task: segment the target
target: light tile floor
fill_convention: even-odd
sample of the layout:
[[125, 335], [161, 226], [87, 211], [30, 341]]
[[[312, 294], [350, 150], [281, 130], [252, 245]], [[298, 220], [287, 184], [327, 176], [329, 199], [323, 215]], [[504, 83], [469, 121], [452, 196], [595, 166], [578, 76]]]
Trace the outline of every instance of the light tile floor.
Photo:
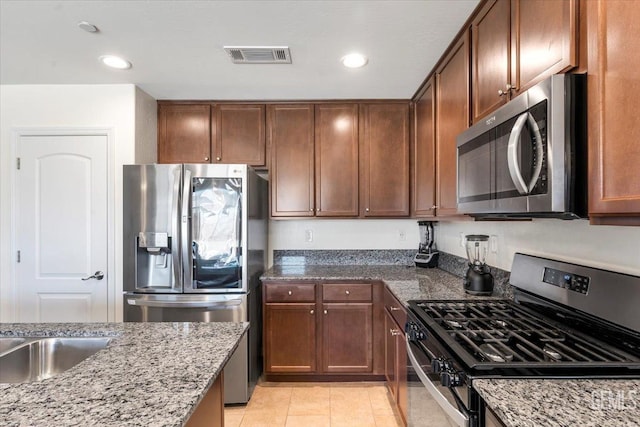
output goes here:
[[225, 427], [398, 427], [402, 424], [386, 387], [381, 383], [274, 383], [262, 382], [256, 388], [247, 406], [225, 407]]

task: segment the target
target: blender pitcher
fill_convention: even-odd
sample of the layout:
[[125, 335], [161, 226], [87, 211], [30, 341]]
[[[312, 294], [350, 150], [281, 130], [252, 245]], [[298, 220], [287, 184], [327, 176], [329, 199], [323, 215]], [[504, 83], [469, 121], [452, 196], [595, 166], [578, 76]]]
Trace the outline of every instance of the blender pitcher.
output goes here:
[[494, 282], [488, 266], [485, 263], [486, 256], [488, 251], [488, 247], [489, 235], [466, 235], [466, 249], [469, 265], [464, 282], [464, 288], [466, 293], [473, 295], [491, 295], [493, 291]]

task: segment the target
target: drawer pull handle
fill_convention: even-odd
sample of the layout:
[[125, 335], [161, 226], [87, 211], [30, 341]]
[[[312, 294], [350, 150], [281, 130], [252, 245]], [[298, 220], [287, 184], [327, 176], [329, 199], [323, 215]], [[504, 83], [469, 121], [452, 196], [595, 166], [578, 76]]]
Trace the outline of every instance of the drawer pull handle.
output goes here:
[[398, 307], [392, 307], [394, 306], [390, 307], [390, 311], [399, 311], [402, 309]]
[[288, 295], [292, 295], [292, 291], [290, 289], [288, 292]]
[[397, 329], [390, 329], [390, 334], [393, 336], [398, 336], [400, 333], [401, 332]]
[[347, 295], [351, 294], [350, 293], [349, 290], [346, 290], [345, 293]]

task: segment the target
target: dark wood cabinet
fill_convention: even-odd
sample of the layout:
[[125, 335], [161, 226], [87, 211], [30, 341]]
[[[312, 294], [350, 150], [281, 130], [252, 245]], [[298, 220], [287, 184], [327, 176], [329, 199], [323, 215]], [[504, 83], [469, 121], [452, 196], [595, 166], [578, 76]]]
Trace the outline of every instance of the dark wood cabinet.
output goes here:
[[423, 86], [415, 103], [413, 111], [414, 117], [413, 124], [414, 128], [412, 154], [412, 188], [413, 212], [416, 217], [432, 217], [436, 214], [435, 193], [436, 172], [435, 163], [435, 96], [434, 79], [432, 75]]
[[359, 213], [358, 204], [358, 104], [317, 104], [315, 108], [315, 204], [316, 216], [324, 216], [357, 217]]
[[578, 39], [577, 34], [577, 0], [550, 1], [546, 0], [488, 0], [472, 19], [472, 122], [476, 122], [493, 111], [506, 102], [550, 75], [568, 70], [578, 65], [577, 60]]
[[511, 12], [511, 84], [515, 87], [511, 96], [515, 96], [549, 76], [572, 68], [577, 65], [577, 48], [578, 0], [549, 1], [545, 0], [513, 0]]
[[271, 204], [271, 216], [276, 217], [297, 217], [314, 216], [314, 106], [310, 104], [291, 104], [287, 105], [269, 105], [267, 109], [267, 123], [269, 143], [271, 153], [270, 174]]
[[510, 90], [507, 86], [510, 82], [511, 77], [510, 60], [511, 37], [510, 28], [511, 0], [489, 0], [472, 20], [472, 101], [472, 120], [475, 122], [507, 102]]
[[158, 108], [158, 163], [209, 163], [211, 156], [211, 107], [206, 104], [160, 104]]
[[265, 369], [268, 380], [291, 380], [330, 376], [338, 380], [344, 378], [367, 380], [382, 380], [384, 369], [382, 327], [383, 329], [382, 283], [326, 283], [310, 281], [294, 282], [265, 282], [263, 286], [264, 307], [263, 312], [264, 323], [263, 338], [264, 343]]
[[385, 299], [385, 325], [384, 329], [385, 337], [385, 374], [387, 385], [398, 407], [401, 416], [406, 424], [407, 416], [408, 403], [407, 374], [407, 358], [404, 329], [404, 324], [406, 321], [406, 311], [399, 301], [395, 298], [387, 288], [385, 288], [384, 301]]
[[360, 104], [360, 214], [364, 217], [400, 217], [409, 215], [409, 103], [395, 103]]
[[215, 118], [213, 129], [214, 153], [213, 163], [235, 163], [246, 164], [256, 167], [265, 167], [265, 105], [257, 104], [219, 104], [214, 106]]
[[161, 102], [158, 108], [158, 163], [241, 163], [260, 168], [265, 166], [265, 104], [235, 104], [183, 103]]
[[469, 124], [469, 35], [467, 30], [453, 46], [436, 71], [436, 169], [437, 173], [436, 184], [436, 194], [437, 216], [457, 215], [457, 145], [456, 138], [458, 134], [468, 128]]
[[589, 195], [589, 214], [592, 224], [631, 225], [640, 225], [640, 180], [637, 166], [640, 162], [640, 123], [637, 119], [640, 102], [637, 94], [640, 87], [640, 58], [635, 52], [640, 46], [640, 33], [638, 25], [640, 18], [640, 9], [637, 2], [622, 0], [594, 0], [586, 2], [588, 55], [588, 81]]

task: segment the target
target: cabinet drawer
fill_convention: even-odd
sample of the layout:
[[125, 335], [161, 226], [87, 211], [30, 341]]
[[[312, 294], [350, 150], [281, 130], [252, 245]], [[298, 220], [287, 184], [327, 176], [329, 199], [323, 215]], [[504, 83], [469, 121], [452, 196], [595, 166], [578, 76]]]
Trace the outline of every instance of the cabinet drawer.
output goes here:
[[265, 298], [266, 302], [315, 302], [315, 284], [265, 284]]
[[384, 298], [384, 305], [386, 310], [390, 313], [393, 318], [397, 323], [403, 330], [407, 319], [406, 309], [397, 299], [385, 285]]
[[372, 301], [372, 284], [353, 283], [349, 284], [343, 283], [345, 284], [326, 284], [322, 285], [322, 300], [325, 302], [332, 301], [339, 302], [362, 301]]

